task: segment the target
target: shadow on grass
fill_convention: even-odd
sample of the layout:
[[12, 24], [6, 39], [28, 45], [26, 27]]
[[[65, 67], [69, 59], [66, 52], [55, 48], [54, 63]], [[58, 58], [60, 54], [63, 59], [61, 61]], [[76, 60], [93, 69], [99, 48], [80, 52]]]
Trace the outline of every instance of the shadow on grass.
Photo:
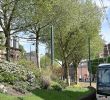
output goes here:
[[47, 90], [34, 90], [32, 93], [37, 96], [41, 98], [43, 99], [41, 100], [79, 100], [79, 98], [82, 98], [80, 97], [90, 93], [90, 90], [85, 91], [81, 91], [80, 93], [80, 91], [76, 91], [66, 90], [61, 91]]

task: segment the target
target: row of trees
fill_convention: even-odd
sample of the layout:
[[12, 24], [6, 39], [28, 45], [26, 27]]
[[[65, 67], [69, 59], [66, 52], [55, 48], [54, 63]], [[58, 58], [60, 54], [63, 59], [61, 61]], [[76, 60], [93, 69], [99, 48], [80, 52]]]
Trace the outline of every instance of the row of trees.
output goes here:
[[64, 67], [65, 71], [65, 77], [68, 83], [69, 79], [69, 67], [70, 63], [73, 63], [77, 71], [77, 67], [81, 59], [86, 58], [87, 58], [88, 54], [87, 52], [88, 42], [88, 38], [90, 38], [91, 44], [91, 54], [92, 58], [96, 57], [97, 53], [102, 49], [102, 45], [103, 43], [99, 35], [100, 28], [102, 16], [101, 10], [91, 1], [93, 0], [83, 0], [85, 1], [79, 0], [30, 0], [1, 0], [0, 3], [0, 25], [3, 30], [6, 40], [5, 47], [6, 45], [6, 50], [7, 54], [6, 57], [9, 62], [10, 58], [10, 36], [14, 34], [16, 34], [20, 32], [24, 32], [24, 34], [31, 34], [34, 36], [30, 39], [35, 39], [36, 41], [36, 51], [37, 65], [39, 68], [38, 63], [38, 45], [40, 41], [44, 42], [44, 36], [46, 41], [48, 49], [50, 48], [50, 26], [52, 25], [54, 26], [55, 54], [55, 58], [61, 61]]

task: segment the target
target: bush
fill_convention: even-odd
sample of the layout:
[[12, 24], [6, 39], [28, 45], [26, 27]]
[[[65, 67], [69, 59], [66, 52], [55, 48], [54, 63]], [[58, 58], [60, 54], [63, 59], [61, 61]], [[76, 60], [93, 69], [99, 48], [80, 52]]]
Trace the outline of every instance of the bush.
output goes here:
[[45, 77], [44, 76], [41, 80], [41, 88], [46, 89], [48, 89], [50, 85], [50, 79], [49, 79]]
[[50, 88], [52, 88], [54, 90], [58, 91], [62, 91], [62, 86], [56, 82], [51, 82], [51, 84]]
[[81, 88], [83, 87], [79, 84], [75, 84], [74, 86], [73, 84], [73, 88]]
[[[0, 73], [1, 71], [0, 76], [0, 81], [3, 82], [14, 85], [19, 91], [22, 91], [22, 89], [26, 90], [26, 89], [30, 89], [30, 87], [34, 88], [34, 87], [38, 86], [36, 80], [36, 78], [33, 72], [31, 71], [29, 70], [31, 69], [26, 68], [23, 66], [12, 63], [5, 61], [1, 63], [0, 64]], [[23, 83], [23, 85], [19, 83], [19, 82]], [[18, 86], [17, 84], [18, 82]], [[28, 87], [29, 85], [29, 88]]]
[[17, 91], [23, 93], [24, 95], [27, 91], [28, 84], [25, 82], [16, 82], [13, 88], [14, 89]]
[[62, 80], [57, 80], [57, 82], [63, 87], [61, 88], [66, 88], [67, 86], [66, 82]]
[[2, 72], [1, 74], [2, 82], [6, 82], [13, 85], [15, 81], [17, 81], [18, 78], [16, 78], [18, 77], [13, 74], [8, 72]]
[[40, 77], [40, 82], [41, 88], [46, 89], [48, 89], [50, 85], [51, 81], [51, 73], [52, 75], [51, 69], [47, 68], [49, 69], [45, 68], [44, 68], [41, 73], [42, 73]]

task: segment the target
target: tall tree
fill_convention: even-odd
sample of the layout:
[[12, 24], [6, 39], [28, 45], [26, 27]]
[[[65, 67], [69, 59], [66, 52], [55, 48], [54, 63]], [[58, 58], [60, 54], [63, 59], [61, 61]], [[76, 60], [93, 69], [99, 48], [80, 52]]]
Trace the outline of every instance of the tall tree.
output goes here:
[[6, 56], [6, 60], [10, 61], [10, 36], [16, 33], [24, 30], [24, 29], [32, 24], [31, 22], [27, 24], [27, 22], [25, 25], [24, 17], [26, 16], [24, 16], [28, 10], [29, 9], [26, 9], [28, 2], [28, 0], [0, 0], [0, 27], [2, 28], [4, 35], [5, 33], [6, 42], [5, 44], [6, 48], [6, 52], [7, 52]]
[[29, 11], [28, 15], [29, 13], [28, 18], [27, 16], [25, 20], [28, 24], [30, 22], [37, 23], [33, 25], [26, 30], [27, 31], [32, 34], [33, 34], [36, 41], [36, 53], [37, 67], [39, 67], [39, 63], [40, 63], [38, 59], [38, 51], [39, 53], [38, 48], [39, 42], [45, 35], [42, 30], [45, 28], [50, 26], [55, 19], [56, 16], [54, 15], [53, 8], [56, 3], [54, 0], [44, 0], [46, 1], [42, 0], [36, 1], [37, 0], [32, 0], [30, 5], [29, 7]]
[[[89, 36], [92, 42], [93, 41], [94, 46], [98, 46], [96, 45], [95, 44], [96, 42], [94, 40], [96, 39], [96, 40], [100, 39], [98, 35], [99, 29], [100, 29], [101, 21], [101, 13], [99, 8], [89, 0], [83, 1], [85, 2], [80, 2], [81, 0], [78, 1], [74, 0], [65, 0], [67, 1], [61, 0], [59, 4], [58, 6], [57, 4], [57, 9], [56, 13], [60, 13], [60, 16], [56, 21], [55, 25], [54, 23], [55, 37], [55, 55], [57, 59], [61, 60], [64, 66], [66, 79], [67, 79], [67, 83], [69, 83], [69, 69], [70, 63], [74, 63], [74, 65], [78, 66], [78, 64], [80, 61], [82, 59], [88, 56], [87, 53], [88, 48], [87, 47], [88, 43], [87, 41]], [[100, 47], [102, 46], [102, 45], [99, 40], [98, 42]], [[98, 36], [97, 37], [97, 38], [94, 37]], [[77, 71], [77, 68], [76, 69]]]

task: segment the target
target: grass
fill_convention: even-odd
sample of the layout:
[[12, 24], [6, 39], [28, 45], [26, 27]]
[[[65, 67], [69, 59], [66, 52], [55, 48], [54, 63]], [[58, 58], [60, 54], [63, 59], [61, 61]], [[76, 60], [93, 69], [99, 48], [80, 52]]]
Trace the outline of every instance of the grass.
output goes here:
[[89, 89], [85, 88], [68, 88], [62, 91], [62, 92], [51, 90], [36, 90], [31, 93], [31, 94], [21, 97], [11, 96], [4, 94], [0, 93], [0, 100], [78, 100], [79, 98], [80, 97], [87, 94], [91, 92]]

